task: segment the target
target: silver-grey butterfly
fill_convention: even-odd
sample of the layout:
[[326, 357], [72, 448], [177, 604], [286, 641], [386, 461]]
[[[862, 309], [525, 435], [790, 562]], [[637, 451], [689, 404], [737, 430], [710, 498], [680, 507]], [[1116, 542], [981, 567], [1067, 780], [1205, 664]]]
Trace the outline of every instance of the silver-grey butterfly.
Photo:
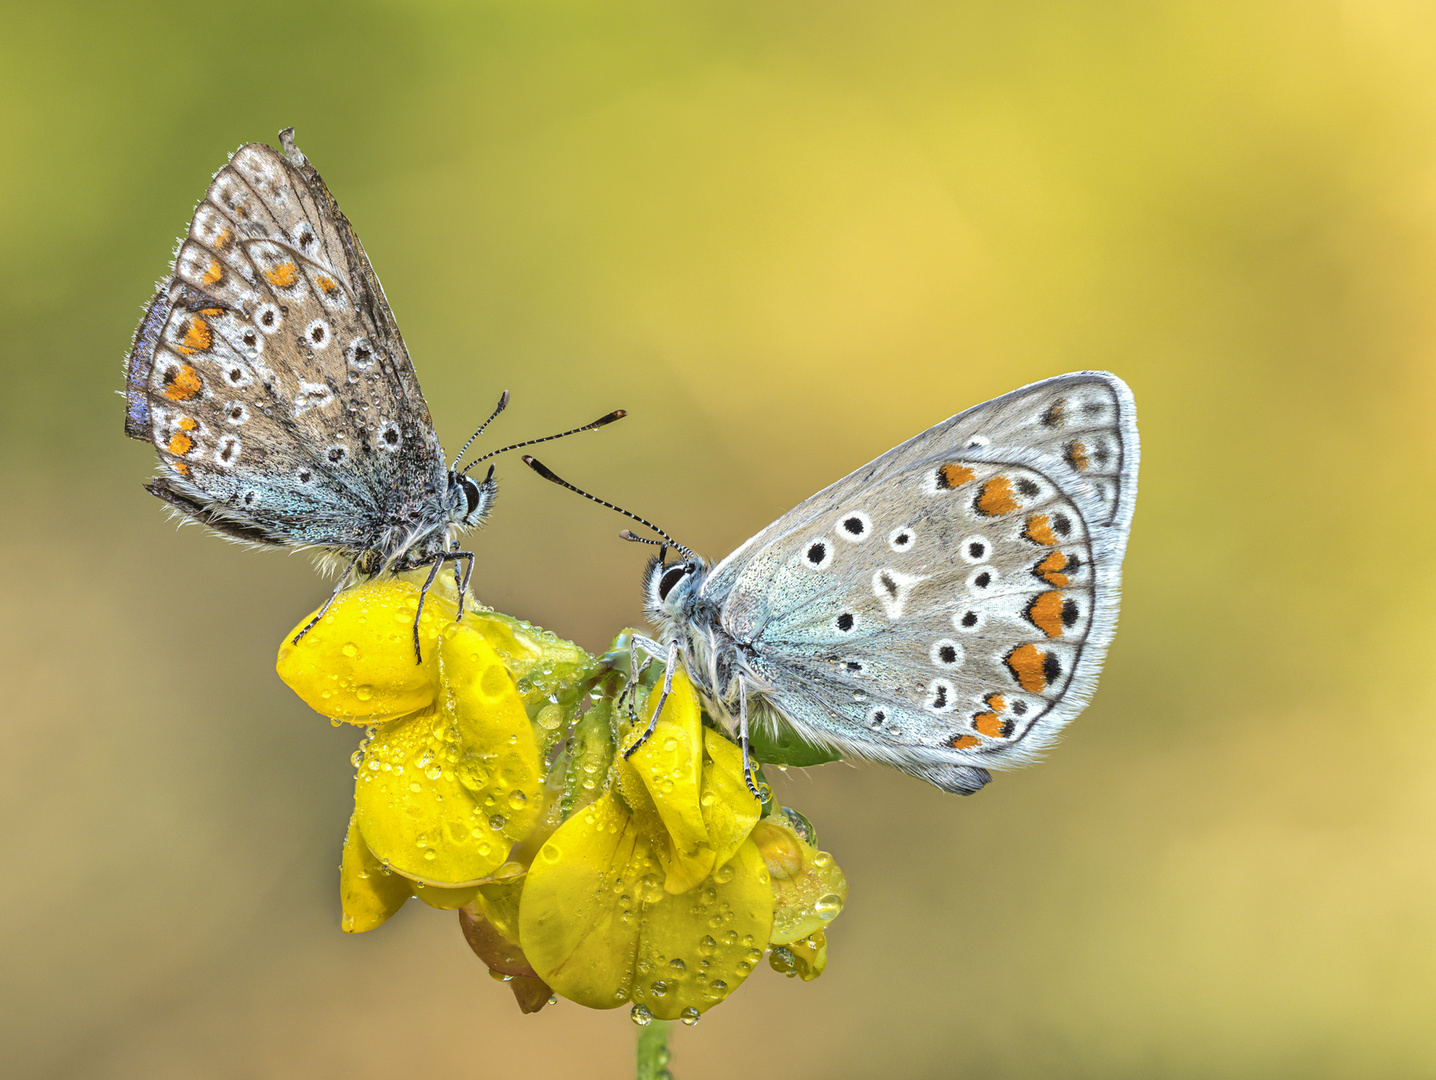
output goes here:
[[[492, 467], [481, 482], [445, 458], [402, 337], [362, 245], [338, 205], [287, 129], [280, 136], [283, 154], [264, 144], [243, 145], [215, 175], [178, 248], [170, 278], [162, 282], [137, 331], [127, 366], [125, 434], [155, 444], [164, 470], [146, 488], [177, 510], [234, 539], [267, 545], [312, 546], [343, 556], [350, 567], [341, 580], [431, 565], [430, 583], [444, 561], [472, 563], [473, 555], [458, 550], [457, 532], [483, 522], [497, 490]], [[461, 610], [468, 572], [459, 583]]]
[[771, 726], [787, 723], [803, 740], [852, 756], [885, 763], [949, 791], [971, 794], [991, 779], [987, 770], [1030, 763], [1089, 702], [1117, 622], [1121, 570], [1136, 498], [1139, 449], [1133, 398], [1123, 380], [1104, 372], [1077, 372], [1038, 382], [967, 410], [925, 431], [796, 506], [715, 566], [678, 544], [679, 562], [652, 559], [643, 582], [647, 615], [659, 633], [649, 650], [681, 660], [712, 715], [746, 740], [750, 715]]

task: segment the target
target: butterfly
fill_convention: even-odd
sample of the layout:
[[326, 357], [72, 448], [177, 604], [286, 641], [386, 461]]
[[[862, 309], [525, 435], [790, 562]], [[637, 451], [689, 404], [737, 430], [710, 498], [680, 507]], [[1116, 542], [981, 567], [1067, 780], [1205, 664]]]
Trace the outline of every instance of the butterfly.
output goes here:
[[[127, 364], [125, 434], [156, 446], [164, 471], [145, 488], [179, 512], [233, 539], [264, 545], [317, 548], [348, 560], [334, 595], [351, 579], [430, 566], [420, 603], [445, 562], [453, 563], [461, 612], [474, 555], [459, 550], [457, 532], [479, 525], [490, 511], [497, 487], [492, 464], [483, 481], [470, 477], [467, 470], [500, 450], [459, 466], [472, 438], [452, 463], [447, 463], [399, 329], [363, 246], [322, 179], [295, 144], [292, 127], [280, 133], [282, 153], [260, 143], [242, 146], [215, 175], [136, 333]], [[599, 427], [624, 415], [620, 410], [574, 432]], [[497, 409], [476, 435], [508, 404], [505, 392]]]
[[1090, 700], [1117, 621], [1122, 566], [1136, 499], [1139, 447], [1133, 397], [1123, 380], [1104, 372], [1077, 372], [1034, 383], [958, 414], [903, 443], [796, 506], [714, 566], [652, 525], [663, 541], [623, 534], [661, 547], [643, 575], [645, 610], [658, 635], [637, 644], [667, 662], [665, 689], [680, 662], [713, 716], [747, 744], [750, 723], [786, 725], [804, 741], [840, 754], [885, 763], [952, 793], [975, 793], [997, 769], [1032, 763]]

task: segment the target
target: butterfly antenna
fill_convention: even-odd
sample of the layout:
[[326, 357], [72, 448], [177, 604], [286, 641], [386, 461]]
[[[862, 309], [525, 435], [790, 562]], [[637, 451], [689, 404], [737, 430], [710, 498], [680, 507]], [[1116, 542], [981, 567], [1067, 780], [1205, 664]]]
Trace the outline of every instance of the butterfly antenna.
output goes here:
[[467, 440], [455, 458], [452, 468], [457, 469], [459, 463], [463, 458], [469, 447], [497, 417], [506, 407], [510, 399], [509, 391], [504, 390], [494, 411], [487, 420], [482, 423], [471, 437]]
[[692, 560], [697, 558], [696, 554], [690, 549], [676, 541], [663, 530], [646, 519], [612, 503], [591, 494], [564, 480], [536, 459], [529, 455], [522, 455], [523, 462], [545, 479], [550, 481], [640, 523], [662, 537], [662, 541], [638, 536], [625, 529], [620, 534], [624, 539], [664, 546], [671, 546], [684, 554], [687, 559]]
[[514, 449], [563, 438], [575, 434], [600, 428], [627, 416], [626, 410], [618, 409], [588, 424], [545, 437], [527, 440], [497, 449], [478, 457], [460, 470], [461, 474], [466, 474], [470, 468], [485, 460]]

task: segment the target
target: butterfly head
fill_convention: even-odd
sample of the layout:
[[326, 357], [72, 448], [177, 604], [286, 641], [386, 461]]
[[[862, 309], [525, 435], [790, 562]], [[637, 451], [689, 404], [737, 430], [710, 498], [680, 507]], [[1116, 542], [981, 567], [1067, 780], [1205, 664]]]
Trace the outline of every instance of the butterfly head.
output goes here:
[[684, 548], [682, 558], [672, 563], [666, 563], [667, 550], [665, 546], [649, 563], [645, 571], [643, 589], [646, 615], [655, 626], [662, 628], [670, 621], [683, 615], [706, 577], [709, 568], [706, 560]]
[[497, 483], [494, 477], [494, 468], [492, 465], [482, 482], [454, 469], [449, 469], [446, 502], [450, 522], [458, 527], [467, 528], [478, 525], [487, 515], [496, 493]]

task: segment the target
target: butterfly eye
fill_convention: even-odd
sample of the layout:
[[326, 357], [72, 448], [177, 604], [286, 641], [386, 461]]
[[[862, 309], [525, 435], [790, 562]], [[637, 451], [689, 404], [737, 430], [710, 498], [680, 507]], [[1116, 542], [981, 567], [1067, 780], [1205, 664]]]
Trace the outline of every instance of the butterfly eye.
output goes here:
[[482, 493], [480, 484], [468, 476], [461, 476], [459, 481], [464, 493], [466, 501], [466, 507], [465, 518], [473, 517], [482, 500]]
[[658, 588], [658, 597], [660, 601], [665, 600], [671, 591], [689, 572], [688, 567], [680, 564], [669, 569], [660, 580]]

